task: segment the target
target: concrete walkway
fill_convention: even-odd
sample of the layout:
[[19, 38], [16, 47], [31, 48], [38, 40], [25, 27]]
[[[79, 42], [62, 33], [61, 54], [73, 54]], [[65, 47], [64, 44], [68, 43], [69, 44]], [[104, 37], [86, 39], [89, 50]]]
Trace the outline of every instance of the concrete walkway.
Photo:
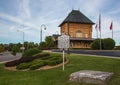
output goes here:
[[21, 53], [17, 53], [16, 56], [13, 56], [10, 52], [6, 51], [7, 52], [0, 53], [0, 63], [4, 63], [10, 61], [21, 58], [22, 56], [22, 54]]

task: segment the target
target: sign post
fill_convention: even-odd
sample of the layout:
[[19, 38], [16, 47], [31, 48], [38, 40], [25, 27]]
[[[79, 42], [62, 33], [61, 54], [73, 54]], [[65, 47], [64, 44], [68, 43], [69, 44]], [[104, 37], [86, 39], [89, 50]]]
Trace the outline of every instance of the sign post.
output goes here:
[[58, 36], [58, 48], [62, 49], [63, 53], [63, 68], [62, 68], [64, 71], [64, 51], [68, 49], [69, 48], [70, 40], [69, 36], [68, 36], [63, 33], [59, 38]]

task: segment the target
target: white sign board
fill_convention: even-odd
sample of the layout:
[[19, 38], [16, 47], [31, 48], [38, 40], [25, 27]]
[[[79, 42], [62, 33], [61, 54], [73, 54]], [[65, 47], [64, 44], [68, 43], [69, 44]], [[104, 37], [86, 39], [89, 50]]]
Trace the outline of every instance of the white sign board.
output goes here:
[[23, 50], [26, 48], [24, 47], [19, 48], [22, 50]]
[[63, 51], [63, 71], [64, 69], [64, 50], [67, 50], [69, 47], [70, 41], [70, 37], [64, 34], [63, 34], [59, 37], [58, 38], [58, 48], [62, 49]]
[[64, 34], [63, 34], [59, 37], [58, 38], [58, 48], [63, 49], [68, 49], [70, 45], [70, 37]]

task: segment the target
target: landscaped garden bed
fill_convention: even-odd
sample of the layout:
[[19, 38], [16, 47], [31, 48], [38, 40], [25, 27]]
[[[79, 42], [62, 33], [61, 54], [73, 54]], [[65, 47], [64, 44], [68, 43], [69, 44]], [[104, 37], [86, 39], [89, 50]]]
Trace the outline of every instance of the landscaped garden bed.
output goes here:
[[[25, 52], [23, 55], [23, 57], [17, 60], [11, 61], [6, 63], [5, 66], [9, 68], [9, 70], [11, 66], [13, 68], [14, 66], [14, 69], [21, 70], [25, 70], [25, 69], [29, 70], [33, 70], [40, 69], [42, 67], [46, 68], [45, 67], [45, 66], [51, 68], [54, 66], [55, 66], [62, 63], [63, 59], [62, 61], [62, 57], [61, 54], [53, 53], [45, 53], [37, 51], [37, 52], [30, 49], [30, 50]], [[37, 54], [35, 54], [31, 53], [33, 52]], [[30, 53], [31, 55], [32, 56], [29, 55]], [[66, 62], [66, 57], [65, 60]]]

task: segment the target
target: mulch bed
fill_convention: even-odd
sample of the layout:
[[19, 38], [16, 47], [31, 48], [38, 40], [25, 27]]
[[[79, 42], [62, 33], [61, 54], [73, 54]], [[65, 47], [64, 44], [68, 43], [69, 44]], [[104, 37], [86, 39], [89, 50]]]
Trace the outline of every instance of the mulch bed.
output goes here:
[[[60, 64], [53, 66], [47, 66], [49, 65], [41, 67], [35, 70], [46, 70], [55, 68], [59, 67], [63, 65], [63, 63], [60, 63]], [[18, 70], [16, 68], [16, 66], [12, 66], [14, 67], [4, 67], [5, 69], [13, 71], [27, 71], [30, 69]], [[64, 64], [65, 64], [69, 63], [69, 59], [67, 59]]]

